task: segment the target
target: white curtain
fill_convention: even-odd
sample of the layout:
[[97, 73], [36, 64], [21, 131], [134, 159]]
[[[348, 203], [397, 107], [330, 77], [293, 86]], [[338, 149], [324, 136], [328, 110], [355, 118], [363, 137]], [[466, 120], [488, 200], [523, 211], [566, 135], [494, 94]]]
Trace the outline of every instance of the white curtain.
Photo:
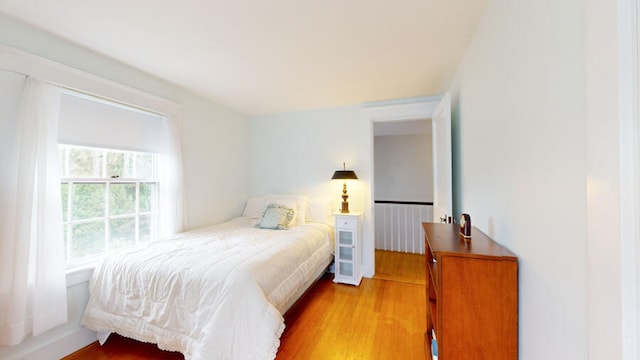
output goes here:
[[159, 219], [159, 236], [161, 237], [182, 231], [184, 226], [184, 196], [182, 164], [181, 131], [180, 122], [178, 118], [164, 117], [162, 130], [165, 146], [161, 156], [159, 171], [160, 202], [159, 207], [160, 214]]
[[64, 263], [64, 248], [61, 222], [62, 218], [58, 160], [57, 137], [58, 118], [60, 103], [60, 89], [36, 79], [27, 78], [20, 102], [16, 130], [14, 159], [3, 165], [2, 171], [9, 175], [0, 206], [0, 273], [0, 346], [11, 346], [19, 343], [28, 335], [37, 335], [67, 321], [66, 281]]

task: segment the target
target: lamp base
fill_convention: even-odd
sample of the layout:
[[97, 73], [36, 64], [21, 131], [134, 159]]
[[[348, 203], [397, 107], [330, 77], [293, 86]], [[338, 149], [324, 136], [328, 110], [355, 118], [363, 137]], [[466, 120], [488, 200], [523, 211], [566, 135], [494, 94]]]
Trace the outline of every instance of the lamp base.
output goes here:
[[342, 203], [341, 213], [349, 213], [349, 209], [348, 202], [344, 201]]

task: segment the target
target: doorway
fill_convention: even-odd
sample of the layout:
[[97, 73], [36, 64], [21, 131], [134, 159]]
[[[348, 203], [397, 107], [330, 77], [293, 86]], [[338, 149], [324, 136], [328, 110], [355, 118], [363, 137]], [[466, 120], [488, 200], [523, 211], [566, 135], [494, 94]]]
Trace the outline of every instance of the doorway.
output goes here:
[[431, 119], [412, 120], [374, 123], [374, 218], [375, 222], [374, 237], [376, 250], [381, 250], [417, 254], [424, 254], [424, 243], [420, 228], [422, 222], [433, 220], [433, 169]]
[[[373, 277], [376, 272], [376, 261], [375, 238], [376, 226], [375, 191], [376, 187], [374, 146], [376, 125], [389, 126], [406, 122], [431, 119], [433, 174], [433, 214], [426, 219], [431, 221], [446, 214], [451, 214], [451, 145], [450, 112], [450, 97], [448, 93], [443, 96], [420, 98], [382, 104], [378, 103], [365, 106], [363, 113], [364, 128], [367, 129], [363, 152], [366, 168], [364, 172], [363, 179], [370, 187], [363, 192], [365, 204], [371, 204], [364, 209], [362, 258], [363, 262], [363, 275], [367, 277]], [[418, 233], [421, 239], [422, 235], [421, 225], [413, 226], [411, 231]]]

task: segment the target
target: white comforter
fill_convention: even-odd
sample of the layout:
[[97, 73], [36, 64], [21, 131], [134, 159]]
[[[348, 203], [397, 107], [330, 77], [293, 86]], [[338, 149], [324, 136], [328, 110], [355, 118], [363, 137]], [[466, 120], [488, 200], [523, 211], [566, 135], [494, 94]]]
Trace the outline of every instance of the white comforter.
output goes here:
[[273, 359], [277, 351], [280, 336], [285, 327], [282, 314], [292, 303], [291, 293], [299, 292], [300, 284], [310, 283], [313, 269], [326, 265], [331, 257], [331, 228], [325, 224], [307, 223], [288, 230], [266, 230], [254, 228], [252, 219], [237, 218], [220, 225], [180, 234], [169, 239], [118, 252], [107, 258], [95, 271], [90, 284], [90, 299], [82, 320], [83, 325], [100, 332], [113, 332], [142, 341], [156, 343], [162, 349], [182, 352], [186, 359], [200, 360], [223, 359]]

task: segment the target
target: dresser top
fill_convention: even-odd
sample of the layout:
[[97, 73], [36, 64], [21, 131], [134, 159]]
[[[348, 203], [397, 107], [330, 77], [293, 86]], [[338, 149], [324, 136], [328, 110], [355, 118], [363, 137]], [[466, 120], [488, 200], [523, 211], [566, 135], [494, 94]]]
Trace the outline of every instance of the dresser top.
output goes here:
[[506, 248], [491, 239], [475, 227], [472, 227], [472, 232], [471, 239], [464, 239], [459, 235], [461, 227], [457, 224], [422, 223], [428, 245], [433, 253], [449, 253], [456, 256], [479, 257], [502, 257], [506, 260], [518, 261], [516, 256]]

